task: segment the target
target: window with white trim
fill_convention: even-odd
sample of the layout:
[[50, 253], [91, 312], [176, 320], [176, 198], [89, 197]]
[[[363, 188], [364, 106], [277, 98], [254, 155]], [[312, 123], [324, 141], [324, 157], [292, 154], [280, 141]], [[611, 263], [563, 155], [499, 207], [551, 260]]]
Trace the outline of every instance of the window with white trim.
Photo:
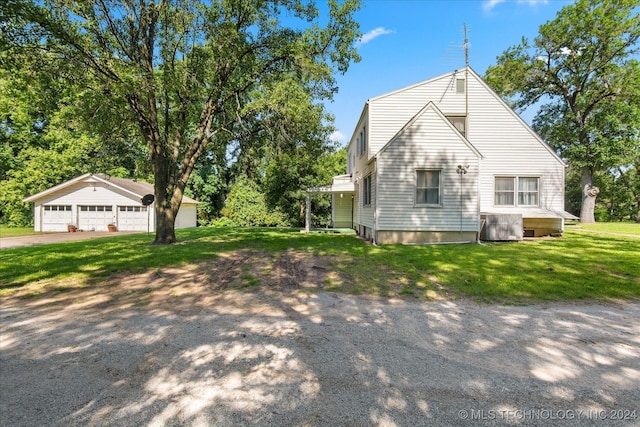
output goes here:
[[366, 153], [367, 149], [367, 139], [366, 128], [367, 127], [363, 126], [358, 135], [357, 139], [358, 153], [360, 156]]
[[415, 205], [426, 205], [441, 206], [441, 180], [440, 178], [441, 170], [416, 170], [416, 194]]
[[538, 206], [539, 202], [539, 178], [535, 177], [518, 177], [518, 206]]
[[370, 206], [371, 204], [371, 175], [370, 175], [363, 179], [363, 191], [362, 202], [363, 206]]
[[494, 205], [499, 206], [539, 206], [539, 177], [522, 177], [510, 176], [508, 177], [495, 177], [495, 188]]

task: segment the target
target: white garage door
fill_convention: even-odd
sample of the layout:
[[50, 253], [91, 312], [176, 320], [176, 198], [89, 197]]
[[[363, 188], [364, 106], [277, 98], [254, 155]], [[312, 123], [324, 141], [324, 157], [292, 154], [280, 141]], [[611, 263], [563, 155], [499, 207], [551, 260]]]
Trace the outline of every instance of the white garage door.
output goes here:
[[114, 223], [113, 212], [113, 206], [93, 205], [86, 205], [84, 206], [79, 206], [78, 221], [78, 226], [81, 230], [90, 231], [107, 231], [108, 229], [107, 224]]
[[143, 206], [118, 206], [118, 230], [125, 231], [147, 231], [147, 207]]
[[44, 205], [42, 213], [42, 231], [67, 231], [67, 225], [73, 222], [72, 205]]

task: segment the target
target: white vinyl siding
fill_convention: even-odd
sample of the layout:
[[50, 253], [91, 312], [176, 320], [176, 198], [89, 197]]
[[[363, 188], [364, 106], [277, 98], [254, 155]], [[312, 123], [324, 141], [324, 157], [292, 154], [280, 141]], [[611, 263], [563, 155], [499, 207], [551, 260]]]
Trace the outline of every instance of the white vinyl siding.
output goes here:
[[459, 73], [457, 77], [449, 75], [426, 81], [413, 86], [372, 99], [369, 104], [369, 157], [373, 156], [413, 117], [430, 101], [434, 102], [439, 109], [447, 115], [465, 116], [465, 97], [456, 93], [456, 78], [462, 76]]
[[[132, 195], [118, 191], [115, 187], [85, 182], [79, 182], [56, 192], [48, 195], [37, 203], [71, 205], [73, 217], [69, 222], [76, 225], [81, 229], [87, 231], [107, 231], [107, 224], [112, 223], [117, 224], [118, 205], [131, 205], [140, 204], [140, 200]], [[155, 213], [152, 208], [150, 213], [151, 231], [154, 231]], [[46, 231], [46, 219], [42, 218], [41, 229], [36, 231]], [[54, 231], [67, 231], [65, 225], [64, 230], [60, 229]], [[140, 229], [146, 231], [146, 219], [145, 226]]]
[[353, 225], [354, 212], [353, 211], [353, 199], [354, 193], [334, 193], [332, 196], [332, 217], [334, 222], [333, 226], [337, 228], [351, 228]]
[[[478, 226], [478, 208], [477, 185], [479, 166], [477, 155], [451, 126], [447, 119], [439, 114], [432, 108], [427, 108], [410, 127], [403, 132], [380, 153], [377, 163], [379, 181], [377, 185], [377, 230], [434, 231], [476, 231]], [[437, 209], [432, 205], [416, 204], [418, 178], [417, 171], [438, 171], [439, 202]], [[459, 164], [469, 165], [468, 172], [462, 179], [456, 171]], [[433, 185], [427, 185], [433, 189]]]
[[[374, 209], [376, 201], [376, 185], [375, 162], [364, 164], [364, 157], [362, 157], [358, 164], [362, 172], [358, 172], [356, 189], [357, 188], [356, 198], [354, 205], [355, 209], [354, 216], [354, 221], [355, 225], [360, 225], [372, 228], [374, 227]], [[369, 178], [369, 183], [370, 192], [368, 196], [369, 200], [365, 200], [364, 187], [365, 178]], [[365, 201], [369, 201], [369, 204], [365, 204]]]
[[[468, 115], [465, 122], [465, 136], [482, 155], [480, 183], [481, 211], [489, 211], [494, 205], [494, 179], [495, 175], [514, 176], [539, 176], [538, 207], [558, 211], [564, 210], [564, 165], [544, 143], [540, 141], [519, 117], [488, 88], [474, 72], [470, 70], [466, 84], [468, 92], [467, 96], [457, 93], [457, 80], [464, 80], [464, 72], [439, 77], [387, 94], [371, 99], [367, 107], [369, 142], [369, 157], [373, 156], [413, 117], [431, 100], [447, 117], [463, 117], [468, 108]], [[468, 97], [468, 106], [464, 103]]]
[[470, 73], [468, 93], [469, 99], [469, 109], [467, 138], [482, 154], [480, 185], [481, 212], [490, 212], [495, 205], [495, 176], [514, 177], [538, 177], [538, 190], [537, 203], [529, 205], [518, 204], [517, 195], [514, 200], [517, 205], [517, 211], [526, 214], [527, 207], [542, 208], [553, 211], [564, 211], [564, 182], [565, 166], [544, 143], [537, 139], [534, 133], [511, 110], [490, 91], [486, 85]]
[[[553, 152], [482, 80], [473, 70], [459, 72], [438, 77], [370, 99], [364, 108], [349, 145], [350, 158], [349, 171], [356, 186], [356, 198], [354, 204], [354, 223], [381, 230], [434, 231], [477, 230], [480, 211], [489, 212], [496, 206], [496, 177], [536, 178], [531, 180], [513, 182], [513, 197], [513, 202], [507, 209], [524, 215], [544, 209], [554, 211], [564, 211], [564, 183], [565, 165]], [[417, 170], [440, 170], [440, 209], [417, 203]], [[363, 206], [362, 179], [371, 175], [371, 206]], [[358, 155], [362, 140], [360, 136], [363, 131], [366, 135], [367, 155]], [[466, 175], [456, 174], [457, 165], [470, 165]], [[450, 126], [442, 114], [464, 135], [472, 148]], [[431, 101], [437, 108], [416, 116]], [[412, 123], [411, 128], [398, 134], [408, 123]]]
[[186, 204], [182, 203], [180, 207], [177, 214], [175, 221], [175, 228], [177, 229], [188, 228], [197, 226], [197, 206], [194, 204]]
[[[29, 197], [26, 201], [34, 204], [34, 231], [67, 231], [67, 224], [73, 224], [85, 231], [107, 231], [107, 225], [113, 223], [120, 229], [147, 231], [147, 214], [149, 218], [150, 231], [155, 231], [155, 210], [153, 204], [149, 208], [142, 206], [141, 199], [144, 195], [154, 192], [151, 184], [122, 180], [118, 178], [105, 178], [99, 175], [86, 174]], [[180, 207], [176, 220], [176, 228], [196, 227], [196, 203], [185, 203]], [[119, 224], [120, 215], [136, 217], [133, 222]], [[61, 218], [52, 218], [53, 213]], [[127, 181], [123, 187], [121, 181]]]

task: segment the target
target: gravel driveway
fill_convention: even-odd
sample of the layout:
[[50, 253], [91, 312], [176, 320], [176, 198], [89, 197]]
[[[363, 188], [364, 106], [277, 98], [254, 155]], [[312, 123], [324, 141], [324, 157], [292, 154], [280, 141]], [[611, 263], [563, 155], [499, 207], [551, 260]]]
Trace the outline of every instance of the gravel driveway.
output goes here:
[[103, 237], [113, 237], [119, 234], [130, 234], [135, 232], [129, 232], [129, 231], [114, 233], [95, 231], [91, 231], [87, 232], [82, 232], [66, 233], [62, 232], [54, 233], [38, 233], [25, 236], [11, 237], [4, 237], [0, 235], [0, 249], [5, 249], [29, 246], [73, 241], [84, 240]]
[[523, 307], [482, 305], [467, 301], [424, 302], [360, 297], [321, 292], [226, 291], [212, 297], [173, 295], [176, 302], [159, 305], [90, 303], [90, 294], [70, 305], [42, 301], [8, 300], [0, 310], [2, 329], [0, 345], [0, 426], [103, 426], [211, 426], [313, 426], [594, 425], [640, 425], [640, 303], [608, 305], [536, 305]]

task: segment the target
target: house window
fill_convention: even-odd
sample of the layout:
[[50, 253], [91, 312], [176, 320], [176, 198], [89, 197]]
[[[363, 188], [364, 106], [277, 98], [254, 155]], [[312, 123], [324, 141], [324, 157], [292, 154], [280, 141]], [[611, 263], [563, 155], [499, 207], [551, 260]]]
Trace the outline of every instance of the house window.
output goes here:
[[456, 93], [460, 94], [464, 94], [465, 92], [465, 79], [456, 79]]
[[364, 178], [363, 182], [362, 199], [363, 206], [367, 206], [371, 205], [371, 176], [367, 176], [369, 177]]
[[416, 205], [440, 205], [440, 196], [441, 192], [440, 187], [440, 170], [418, 170], [416, 174]]
[[498, 206], [504, 205], [505, 206], [514, 206], [515, 202], [514, 194], [515, 188], [515, 177], [495, 177], [495, 198], [494, 203]]
[[462, 135], [466, 137], [466, 116], [462, 115], [446, 115], [447, 118], [451, 123]]
[[357, 140], [358, 146], [358, 154], [361, 155], [365, 154], [367, 150], [367, 142], [366, 127], [363, 127], [361, 131], [359, 132]]
[[535, 177], [518, 177], [518, 205], [523, 206], [537, 206], [539, 198], [539, 178]]
[[538, 206], [539, 202], [539, 177], [495, 177], [495, 197], [494, 204], [497, 206]]

